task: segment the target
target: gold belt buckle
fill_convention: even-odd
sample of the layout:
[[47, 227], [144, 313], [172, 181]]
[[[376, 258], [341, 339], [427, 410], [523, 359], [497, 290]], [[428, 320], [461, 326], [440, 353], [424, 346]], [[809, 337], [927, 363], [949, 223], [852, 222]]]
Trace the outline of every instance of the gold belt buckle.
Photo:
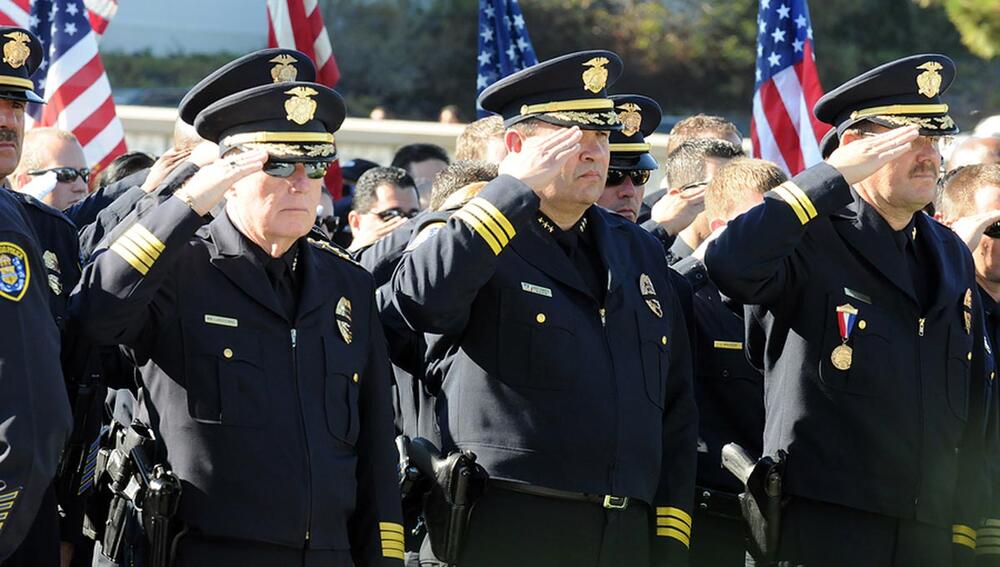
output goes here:
[[607, 509], [615, 509], [622, 510], [627, 508], [629, 501], [628, 497], [605, 495], [603, 503], [603, 507]]

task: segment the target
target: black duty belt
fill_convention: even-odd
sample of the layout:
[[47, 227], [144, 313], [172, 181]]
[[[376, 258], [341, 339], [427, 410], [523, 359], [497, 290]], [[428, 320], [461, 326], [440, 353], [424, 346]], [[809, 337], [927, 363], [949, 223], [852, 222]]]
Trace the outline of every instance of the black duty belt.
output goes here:
[[622, 510], [626, 509], [630, 503], [630, 498], [622, 496], [600, 495], [566, 491], [517, 482], [495, 479], [490, 479], [489, 486], [509, 491], [541, 497], [598, 504], [607, 509]]
[[731, 493], [698, 486], [696, 489], [696, 510], [699, 512], [737, 520], [742, 520], [742, 513], [738, 495]]

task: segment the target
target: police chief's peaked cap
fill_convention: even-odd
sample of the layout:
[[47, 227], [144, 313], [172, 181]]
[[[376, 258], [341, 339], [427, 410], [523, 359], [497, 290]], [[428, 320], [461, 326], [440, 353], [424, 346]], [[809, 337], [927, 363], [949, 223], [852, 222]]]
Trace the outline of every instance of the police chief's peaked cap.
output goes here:
[[891, 128], [918, 125], [921, 135], [935, 136], [957, 134], [959, 129], [948, 113], [948, 105], [942, 102], [941, 97], [955, 79], [956, 70], [954, 62], [943, 54], [922, 54], [910, 56], [884, 64], [848, 81], [822, 97], [817, 103], [814, 110], [816, 117], [823, 122], [834, 125], [839, 135], [853, 125], [865, 120]]
[[610, 96], [614, 104], [614, 109], [622, 126], [621, 130], [611, 132], [609, 138], [611, 159], [609, 167], [624, 170], [658, 170], [658, 164], [651, 154], [651, 145], [644, 139], [655, 132], [661, 121], [662, 113], [660, 106], [655, 100], [641, 95], [624, 94]]
[[536, 118], [553, 125], [567, 127], [577, 126], [586, 130], [618, 130], [620, 126], [613, 102], [607, 97], [607, 90], [620, 76], [623, 68], [621, 60], [615, 53], [603, 50], [593, 50], [567, 54], [529, 67], [497, 81], [482, 92], [477, 101], [483, 109], [502, 115], [506, 127], [530, 118]]
[[225, 97], [209, 105], [197, 115], [194, 125], [199, 135], [207, 140], [218, 143], [222, 154], [232, 148], [264, 149], [274, 158], [279, 160], [309, 162], [331, 161], [337, 158], [334, 134], [345, 118], [346, 109], [342, 97], [330, 87], [310, 82], [290, 82], [258, 86]]
[[227, 63], [198, 82], [182, 99], [178, 108], [180, 120], [192, 125], [197, 115], [209, 105], [225, 97], [247, 89], [268, 84], [297, 81], [312, 82], [316, 80], [316, 70], [313, 62], [308, 56], [297, 50], [281, 48], [269, 48], [250, 53]]
[[43, 59], [43, 52], [41, 44], [35, 35], [29, 30], [17, 27], [0, 27], [0, 44], [2, 44], [2, 58], [0, 58], [0, 98], [29, 102], [44, 103], [43, 98], [34, 92], [35, 85], [30, 77], [37, 70]]

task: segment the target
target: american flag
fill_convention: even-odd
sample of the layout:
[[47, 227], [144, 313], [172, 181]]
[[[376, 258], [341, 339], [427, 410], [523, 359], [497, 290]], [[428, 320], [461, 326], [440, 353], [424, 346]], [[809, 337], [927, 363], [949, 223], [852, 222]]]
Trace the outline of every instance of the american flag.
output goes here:
[[93, 31], [97, 34], [99, 38], [103, 36], [107, 27], [117, 11], [118, 7], [118, 0], [83, 0], [88, 12], [88, 17]]
[[754, 156], [774, 162], [792, 176], [822, 160], [818, 142], [830, 127], [815, 118], [812, 109], [823, 93], [816, 70], [812, 28], [806, 0], [760, 0], [759, 6], [755, 87], [751, 133]]
[[[296, 49], [309, 56], [313, 61], [317, 69], [317, 82], [334, 88], [340, 77], [340, 72], [333, 54], [332, 47], [318, 4], [318, 0], [267, 0], [268, 24], [268, 46]], [[329, 169], [325, 179], [326, 187], [334, 201], [342, 196], [343, 188], [343, 180], [339, 162], [335, 162]]]
[[[487, 87], [498, 80], [524, 68], [537, 64], [538, 60], [533, 49], [519, 4], [517, 0], [479, 0], [478, 72], [477, 77], [477, 96]], [[477, 106], [478, 115], [482, 117], [490, 114]]]
[[103, 169], [116, 157], [126, 151], [124, 131], [116, 113], [110, 86], [97, 47], [98, 37], [92, 30], [85, 5], [80, 0], [2, 0], [0, 4], [0, 25], [15, 25], [29, 28], [37, 35], [43, 46], [44, 58], [39, 68], [32, 77], [38, 91], [46, 101], [46, 105], [29, 105], [26, 126], [53, 126], [70, 131], [78, 138], [87, 160], [95, 170]]

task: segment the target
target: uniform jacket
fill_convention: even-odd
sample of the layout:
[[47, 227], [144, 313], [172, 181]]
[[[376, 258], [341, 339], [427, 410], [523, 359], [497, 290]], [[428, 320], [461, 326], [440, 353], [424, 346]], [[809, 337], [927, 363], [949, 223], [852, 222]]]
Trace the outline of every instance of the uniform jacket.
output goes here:
[[56, 472], [58, 460], [71, 427], [71, 416], [59, 361], [60, 337], [50, 311], [50, 292], [40, 246], [27, 214], [8, 190], [0, 190], [0, 319], [4, 326], [4, 339], [0, 343], [0, 564], [9, 557], [25, 538]]
[[87, 331], [99, 342], [128, 344], [140, 365], [146, 393], [141, 411], [160, 439], [164, 456], [185, 484], [178, 517], [203, 536], [260, 541], [300, 548], [352, 550], [357, 565], [375, 565], [403, 555], [390, 540], [402, 532], [395, 472], [389, 370], [385, 341], [378, 322], [371, 277], [339, 250], [322, 242], [300, 240], [297, 275], [300, 289], [297, 317], [288, 321], [264, 272], [250, 261], [250, 251], [224, 213], [209, 224], [178, 199], [170, 198], [138, 215], [138, 221], [111, 234], [111, 247], [99, 251], [87, 269], [71, 305]]
[[[820, 163], [765, 195], [765, 202], [730, 222], [726, 231], [709, 247], [705, 265], [722, 292], [742, 303], [762, 305], [766, 339], [764, 358], [766, 420], [763, 452], [788, 451], [787, 490], [793, 495], [941, 526], [957, 525], [958, 534], [974, 524], [972, 508], [983, 498], [979, 477], [988, 373], [986, 366], [981, 308], [968, 249], [952, 232], [922, 213], [915, 214], [913, 238], [920, 239], [935, 276], [929, 305], [920, 308], [904, 260], [887, 226], [861, 220], [863, 203], [834, 168]], [[844, 371], [834, 366], [831, 354], [842, 343], [837, 308], [845, 304], [859, 310], [848, 344], [853, 350], [853, 363]]]
[[[393, 298], [400, 314], [413, 330], [443, 335], [442, 351], [450, 351], [437, 404], [437, 417], [445, 447], [473, 450], [492, 477], [570, 491], [632, 497], [653, 505], [658, 512], [690, 523], [695, 457], [697, 414], [691, 390], [691, 358], [686, 329], [659, 242], [632, 223], [593, 206], [586, 211], [587, 230], [593, 230], [602, 261], [609, 274], [604, 300], [593, 297], [568, 259], [539, 220], [539, 201], [531, 189], [513, 177], [501, 175], [405, 255], [393, 276]], [[661, 528], [659, 542], [686, 542], [687, 537]]]

